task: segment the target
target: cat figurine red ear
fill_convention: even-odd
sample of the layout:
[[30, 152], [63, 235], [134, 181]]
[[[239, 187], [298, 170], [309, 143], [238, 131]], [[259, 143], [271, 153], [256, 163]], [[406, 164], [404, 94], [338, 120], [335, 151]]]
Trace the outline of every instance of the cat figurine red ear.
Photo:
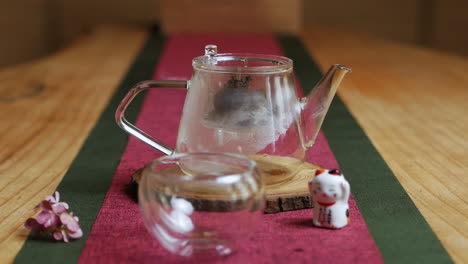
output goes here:
[[344, 227], [349, 223], [349, 207], [348, 202], [350, 194], [350, 185], [339, 170], [320, 170], [318, 169], [315, 174], [315, 178], [309, 181], [309, 189], [313, 202], [313, 224], [318, 227], [337, 229]]

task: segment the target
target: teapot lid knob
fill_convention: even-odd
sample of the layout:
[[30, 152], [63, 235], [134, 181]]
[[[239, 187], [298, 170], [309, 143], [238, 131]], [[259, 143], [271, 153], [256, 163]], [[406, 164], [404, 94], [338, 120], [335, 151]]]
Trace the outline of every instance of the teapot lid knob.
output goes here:
[[205, 56], [211, 56], [209, 57], [217, 55], [217, 46], [215, 45], [209, 44], [211, 45], [206, 45], [205, 48]]

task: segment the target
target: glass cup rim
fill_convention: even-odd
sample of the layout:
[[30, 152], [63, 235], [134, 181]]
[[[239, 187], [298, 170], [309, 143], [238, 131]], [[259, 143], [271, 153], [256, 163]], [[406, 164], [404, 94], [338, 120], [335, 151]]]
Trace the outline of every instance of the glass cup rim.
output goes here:
[[[293, 67], [293, 60], [284, 56], [264, 54], [244, 53], [223, 53], [221, 54], [217, 54], [213, 56], [204, 55], [196, 57], [192, 60], [192, 66], [196, 69], [209, 71], [229, 73], [238, 72], [268, 74], [282, 72], [291, 70]], [[241, 67], [239, 66], [224, 66], [216, 65], [211, 63], [212, 60], [223, 62], [224, 61], [231, 61], [254, 60], [272, 63], [272, 65], [252, 66]]]
[[234, 175], [242, 175], [246, 174], [254, 175], [256, 167], [256, 162], [243, 155], [231, 153], [205, 152], [191, 152], [189, 153], [177, 153], [161, 157], [154, 160], [150, 163], [149, 170], [149, 174], [154, 177], [160, 177], [162, 176], [153, 169], [158, 166], [164, 164], [177, 164], [180, 159], [184, 157], [191, 157], [189, 156], [200, 157], [207, 156], [211, 157], [220, 156], [233, 159], [239, 160], [246, 163], [246, 169], [241, 172], [237, 173], [212, 174], [200, 176], [195, 178], [186, 175], [176, 176], [172, 176], [170, 180], [172, 181], [199, 180], [213, 180]]

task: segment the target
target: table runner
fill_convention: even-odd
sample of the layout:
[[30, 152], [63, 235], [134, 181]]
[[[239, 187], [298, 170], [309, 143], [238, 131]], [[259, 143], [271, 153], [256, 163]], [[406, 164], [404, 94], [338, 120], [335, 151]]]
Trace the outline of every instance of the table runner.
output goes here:
[[[107, 135], [122, 134], [116, 126], [110, 127], [109, 119], [113, 122], [112, 114], [118, 102], [131, 85], [141, 80], [151, 78], [147, 73], [155, 68], [150, 64], [159, 61], [153, 78], [180, 80], [189, 79], [191, 71], [191, 58], [202, 54], [204, 44], [212, 43], [217, 44], [221, 52], [248, 52], [287, 55], [295, 61], [295, 70], [300, 83], [305, 89], [313, 87], [320, 74], [297, 38], [286, 36], [275, 38], [269, 35], [218, 36], [208, 35], [176, 35], [168, 37], [159, 60], [156, 60], [165, 40], [161, 35], [153, 34], [120, 87], [67, 174], [58, 189], [80, 218], [86, 237], [69, 244], [62, 244], [30, 239], [16, 259], [17, 263], [43, 260], [56, 263], [75, 262], [78, 258], [80, 263], [95, 262], [148, 262], [177, 263], [181, 260], [163, 250], [144, 228], [137, 204], [132, 198], [135, 194], [129, 183], [130, 176], [135, 170], [161, 154], [131, 136], [122, 156], [124, 139]], [[325, 134], [329, 140], [321, 133], [316, 144], [307, 156], [308, 160], [329, 168], [338, 167], [333, 154], [337, 157], [344, 172], [351, 184], [353, 193], [384, 259], [389, 262], [442, 262], [451, 261], [418, 211], [340, 100], [335, 99], [324, 125]], [[378, 263], [382, 260], [379, 252], [353, 199], [351, 199], [351, 225], [338, 231], [310, 227], [311, 209], [268, 215], [251, 243], [241, 248], [239, 253], [225, 260], [230, 263], [313, 262], [358, 262]], [[176, 133], [184, 99], [185, 92], [180, 90], [151, 91], [146, 97], [137, 121], [139, 126], [152, 131], [170, 145], [175, 145]], [[96, 154], [96, 148], [102, 151], [99, 159], [92, 159]], [[122, 155], [114, 175], [116, 159]], [[80, 177], [85, 177], [88, 184], [84, 187]], [[100, 206], [99, 216], [92, 225]], [[103, 165], [102, 159], [112, 161]], [[106, 196], [101, 208], [101, 202], [107, 190]]]
[[[312, 254], [317, 262], [329, 262], [335, 259], [356, 259], [361, 262], [376, 263], [380, 262], [380, 256], [353, 201], [351, 201], [350, 215], [354, 225], [334, 233], [327, 230], [312, 228], [306, 224], [310, 222], [312, 211], [308, 210], [272, 215], [265, 215], [263, 223], [249, 245], [243, 245], [238, 253], [223, 261], [227, 263], [270, 263], [274, 261], [284, 262], [293, 260], [307, 262]], [[80, 263], [86, 263], [92, 260], [115, 262], [123, 259], [140, 262], [149, 262], [153, 259], [160, 259], [167, 263], [178, 263], [180, 258], [170, 254], [157, 243], [143, 227], [139, 214], [139, 208], [121, 191], [128, 182], [129, 172], [134, 171], [161, 154], [146, 146], [132, 136], [122, 157], [115, 177], [80, 258]], [[160, 59], [154, 79], [190, 79], [191, 70], [191, 59], [201, 54], [206, 43], [217, 43], [219, 51], [263, 53], [283, 55], [273, 36], [248, 36], [176, 35], [168, 38], [166, 46]], [[152, 131], [157, 137], [171, 146], [175, 145], [178, 125], [186, 92], [185, 90], [152, 90], [147, 94], [137, 121], [137, 126], [146, 131]], [[308, 153], [309, 159], [323, 167], [336, 168], [337, 164], [322, 134], [313, 151]], [[129, 216], [136, 216], [137, 224], [132, 225], [122, 220]], [[125, 251], [116, 251], [120, 238], [125, 242]], [[108, 235], [114, 230], [124, 230], [126, 234]], [[345, 241], [360, 241], [360, 246]], [[142, 248], [141, 241], [145, 241], [147, 248]], [[277, 254], [277, 249], [281, 249], [282, 254]], [[119, 208], [114, 207], [118, 204]]]

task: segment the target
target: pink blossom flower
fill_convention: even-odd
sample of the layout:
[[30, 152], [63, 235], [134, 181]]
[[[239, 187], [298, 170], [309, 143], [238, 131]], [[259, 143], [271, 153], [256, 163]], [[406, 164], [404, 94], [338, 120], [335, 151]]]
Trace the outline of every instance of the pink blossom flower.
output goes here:
[[71, 213], [68, 212], [69, 206], [67, 203], [59, 201], [60, 197], [59, 193], [56, 191], [54, 196], [48, 196], [38, 205], [36, 207], [42, 210], [35, 219], [30, 217], [25, 223], [24, 226], [28, 229], [32, 230], [36, 235], [51, 234], [55, 240], [63, 240], [64, 242], [68, 242], [70, 238], [76, 239], [82, 237], [83, 233], [80, 227], [78, 218]]
[[68, 237], [74, 238], [78, 238], [82, 237], [83, 234], [79, 224], [79, 220], [78, 217], [72, 215], [74, 214], [69, 214], [65, 212], [60, 215], [60, 220], [63, 226], [62, 232], [63, 236], [65, 242], [68, 242]]
[[[55, 240], [59, 241], [63, 239], [64, 239], [64, 237], [67, 237], [65, 236], [64, 236], [61, 230], [56, 230], [58, 231], [53, 232], [53, 236]], [[67, 242], [69, 241], [65, 238], [65, 239], [64, 241]]]
[[55, 194], [55, 196], [47, 196], [45, 199], [40, 205], [43, 209], [46, 208], [53, 211], [57, 214], [64, 212], [69, 209], [69, 205], [67, 203], [63, 202], [59, 202], [60, 198], [60, 195], [58, 191], [56, 191]]
[[36, 219], [32, 218], [28, 218], [30, 219], [27, 219], [24, 225], [25, 227], [26, 228], [30, 230], [34, 230], [35, 233], [39, 235], [45, 232], [46, 232], [46, 228], [45, 228], [40, 224], [38, 223]]
[[59, 216], [52, 211], [44, 210], [40, 212], [36, 218], [37, 222], [45, 228], [57, 227], [59, 220]]

